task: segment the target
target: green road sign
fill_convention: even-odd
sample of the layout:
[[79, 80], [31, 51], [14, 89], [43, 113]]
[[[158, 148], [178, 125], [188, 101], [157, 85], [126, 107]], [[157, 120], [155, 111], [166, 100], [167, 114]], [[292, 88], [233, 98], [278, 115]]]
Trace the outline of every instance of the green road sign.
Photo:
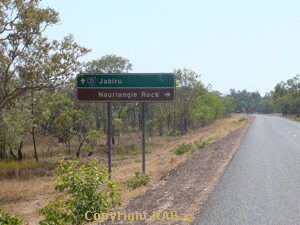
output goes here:
[[141, 74], [99, 74], [85, 73], [76, 77], [76, 93], [78, 101], [89, 102], [171, 102], [175, 100], [176, 90], [176, 82], [175, 75], [170, 73], [148, 74], [149, 73]]

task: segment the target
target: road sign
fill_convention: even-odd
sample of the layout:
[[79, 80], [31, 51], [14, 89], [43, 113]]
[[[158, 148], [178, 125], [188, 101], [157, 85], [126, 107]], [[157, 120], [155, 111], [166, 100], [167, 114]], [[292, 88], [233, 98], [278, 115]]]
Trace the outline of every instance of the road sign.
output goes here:
[[175, 75], [171, 73], [156, 73], [152, 74], [146, 73], [134, 74], [136, 73], [127, 74], [123, 73], [117, 74], [99, 74], [85, 73], [76, 77], [76, 90], [77, 100], [81, 102], [171, 102], [175, 100], [176, 90], [176, 82]]

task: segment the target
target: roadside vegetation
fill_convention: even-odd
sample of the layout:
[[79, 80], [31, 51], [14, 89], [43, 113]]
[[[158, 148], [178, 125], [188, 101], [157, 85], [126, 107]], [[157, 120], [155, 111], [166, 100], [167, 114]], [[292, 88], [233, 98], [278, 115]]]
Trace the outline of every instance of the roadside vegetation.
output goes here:
[[299, 118], [300, 114], [300, 84], [299, 75], [298, 75], [290, 79], [285, 82], [278, 83], [275, 87], [273, 92], [272, 93], [272, 99], [276, 108], [276, 111], [281, 114], [285, 116], [290, 114], [295, 115], [296, 120]]

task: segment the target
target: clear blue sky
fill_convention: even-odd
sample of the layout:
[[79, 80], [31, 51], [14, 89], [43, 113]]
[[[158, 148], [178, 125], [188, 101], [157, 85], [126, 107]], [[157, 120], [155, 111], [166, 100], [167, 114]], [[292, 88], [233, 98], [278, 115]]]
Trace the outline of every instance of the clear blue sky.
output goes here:
[[76, 41], [81, 45], [93, 50], [80, 61], [90, 61], [101, 57], [107, 54], [113, 54], [129, 59], [133, 66], [133, 73], [147, 73], [172, 72], [176, 69], [190, 69], [201, 75], [201, 81], [206, 85], [211, 83], [213, 90], [217, 90], [223, 93], [229, 93], [230, 87], [238, 90], [259, 91], [262, 95], [274, 89], [275, 85], [281, 81], [285, 81], [300, 73], [300, 1], [242, 1], [221, 1], [211, 0], [207, 1], [177, 0], [139, 0], [135, 1], [123, 0], [42, 0], [42, 6], [48, 6], [60, 13], [61, 24], [48, 28], [45, 32], [48, 38], [60, 40], [70, 33], [74, 35]]

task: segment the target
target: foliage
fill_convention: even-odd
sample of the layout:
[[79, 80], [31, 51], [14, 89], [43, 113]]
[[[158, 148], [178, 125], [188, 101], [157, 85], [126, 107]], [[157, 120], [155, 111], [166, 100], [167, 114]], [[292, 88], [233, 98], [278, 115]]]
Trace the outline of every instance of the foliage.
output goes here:
[[242, 122], [247, 120], [249, 119], [245, 117], [241, 117], [243, 118], [240, 118], [238, 122]]
[[236, 106], [235, 108], [235, 112], [246, 113], [251, 113], [258, 112], [258, 105], [262, 98], [259, 92], [258, 91], [254, 92], [249, 92], [245, 89], [241, 91], [240, 90], [236, 92], [236, 90], [234, 89], [230, 89], [230, 94], [225, 97], [232, 97]]
[[69, 77], [80, 70], [83, 64], [78, 61], [78, 58], [88, 53], [90, 50], [79, 46], [74, 40], [72, 35], [67, 36], [61, 42], [57, 41], [49, 42], [47, 38], [42, 36], [42, 32], [49, 26], [59, 23], [59, 17], [57, 12], [50, 8], [43, 9], [39, 5], [40, 1], [36, 0], [20, 1], [18, 0], [0, 1], [0, 32], [1, 36], [0, 45], [1, 69], [1, 73], [0, 92], [0, 112], [15, 100], [30, 90], [39, 90], [48, 89], [48, 90], [62, 86], [68, 81]]
[[131, 187], [129, 188], [135, 189], [143, 185], [145, 185], [152, 180], [151, 179], [146, 173], [136, 172], [135, 172], [133, 177], [130, 177], [127, 181], [122, 184], [124, 184], [126, 185], [126, 189], [127, 188]]
[[[59, 162], [59, 165], [57, 169], [58, 176], [53, 179], [58, 181], [55, 190], [61, 193], [58, 197], [43, 208], [38, 210], [38, 213], [45, 216], [45, 220], [40, 221], [39, 224], [43, 225], [58, 224], [82, 224], [85, 220], [85, 213], [88, 211], [92, 211], [92, 213], [98, 213], [107, 212], [112, 207], [116, 205], [120, 205], [119, 196], [120, 198], [120, 189], [117, 189], [115, 181], [110, 181], [107, 183], [109, 190], [98, 191], [100, 186], [107, 182], [108, 176], [109, 175], [106, 168], [97, 167], [98, 162], [89, 163], [85, 165], [79, 166], [79, 162], [76, 160], [70, 160], [66, 161], [62, 158]], [[68, 196], [68, 200], [60, 200], [64, 196]]]
[[[122, 120], [119, 118], [115, 118], [112, 123], [113, 124], [113, 128], [116, 136], [119, 138], [122, 130], [124, 129], [124, 126]], [[119, 141], [118, 142], [119, 144]]]
[[17, 215], [15, 216], [13, 216], [9, 214], [8, 213], [4, 214], [5, 210], [4, 208], [0, 206], [0, 224], [3, 225], [1, 224], [6, 225], [4, 224], [11, 225], [21, 225], [23, 221], [23, 219]]
[[203, 126], [209, 125], [215, 121], [215, 119], [221, 118], [223, 114], [223, 105], [222, 100], [221, 100], [216, 96], [215, 95], [210, 93], [207, 93], [197, 98], [197, 103], [196, 118], [199, 123]]
[[300, 81], [299, 77], [300, 75], [298, 75], [290, 79], [286, 81], [288, 82], [282, 82], [277, 84], [271, 94], [271, 99], [275, 106], [277, 112], [284, 114], [282, 115], [292, 114], [296, 114], [298, 118], [300, 115]]
[[129, 61], [129, 60], [122, 57], [119, 57], [115, 55], [105, 55], [107, 56], [102, 56], [101, 58], [97, 60], [93, 60], [87, 64], [86, 68], [86, 72], [99, 73], [120, 73], [127, 72], [130, 70], [132, 70], [132, 65]]
[[270, 96], [268, 95], [266, 95], [258, 104], [258, 109], [260, 113], [265, 114], [270, 114], [274, 112], [275, 108], [275, 107], [272, 101]]
[[97, 142], [98, 136], [100, 132], [96, 130], [93, 130], [89, 132], [87, 136], [87, 142], [92, 148], [93, 149]]
[[17, 148], [20, 142], [30, 130], [32, 125], [33, 121], [32, 115], [28, 109], [24, 108], [22, 110], [22, 102], [17, 101], [12, 108], [9, 109], [7, 108], [1, 111], [0, 116], [0, 144], [5, 143], [7, 148], [13, 149]]
[[130, 133], [134, 131], [134, 128], [130, 126], [128, 126], [128, 132]]
[[224, 112], [223, 113], [224, 117], [226, 117], [230, 116], [231, 113], [233, 113], [236, 106], [236, 104], [234, 102], [234, 98], [232, 97], [225, 97], [227, 98], [223, 99]]
[[151, 137], [155, 129], [156, 119], [149, 119], [151, 120], [146, 120], [146, 130], [147, 130], [150, 137]]
[[178, 145], [178, 147], [174, 150], [174, 154], [177, 155], [181, 155], [191, 150], [192, 149], [192, 145], [190, 144], [182, 143], [184, 144]]
[[[210, 144], [210, 142], [208, 141], [204, 141], [202, 142], [202, 137], [199, 141], [197, 140], [194, 141], [194, 143], [198, 149], [201, 149]], [[200, 143], [201, 141], [202, 143]]]

